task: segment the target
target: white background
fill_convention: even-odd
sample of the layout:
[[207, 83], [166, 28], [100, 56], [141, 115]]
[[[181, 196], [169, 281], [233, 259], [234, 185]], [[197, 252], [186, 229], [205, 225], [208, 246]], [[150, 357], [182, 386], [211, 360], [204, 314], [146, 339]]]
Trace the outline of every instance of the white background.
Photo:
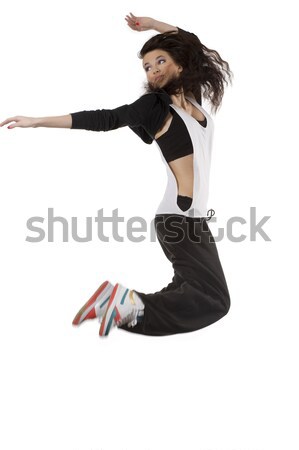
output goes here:
[[[156, 146], [147, 146], [127, 128], [107, 133], [95, 133], [83, 130], [39, 128], [8, 130], [6, 126], [0, 128], [1, 240], [1, 430], [0, 447], [4, 449], [111, 450], [293, 450], [298, 449], [298, 396], [296, 363], [298, 359], [298, 245], [297, 241], [298, 201], [296, 196], [298, 139], [298, 42], [295, 2], [222, 1], [204, 2], [181, 2], [128, 2], [16, 0], [2, 3], [0, 18], [1, 57], [0, 88], [0, 121], [15, 115], [38, 117], [61, 115], [76, 111], [115, 107], [132, 102], [142, 94], [145, 76], [137, 52], [154, 31], [139, 33], [131, 31], [123, 18], [130, 12], [158, 19], [194, 32], [208, 48], [217, 50], [234, 72], [233, 86], [226, 89], [221, 108], [215, 118], [215, 133], [210, 183], [209, 207], [216, 211], [217, 222], [210, 225], [214, 236], [234, 216], [243, 217], [247, 223], [234, 225], [233, 234], [247, 236], [242, 242], [232, 242], [226, 235], [217, 245], [231, 296], [231, 308], [228, 315], [213, 325], [196, 332], [159, 338], [137, 335], [114, 328], [106, 340], [98, 336], [99, 323], [90, 320], [77, 329], [71, 325], [75, 313], [105, 279], [121, 283], [130, 288], [150, 293], [159, 290], [172, 280], [172, 268], [157, 242], [150, 242], [146, 232], [144, 242], [132, 243], [125, 236], [125, 224], [118, 229], [125, 242], [112, 241], [112, 230], [106, 227], [110, 242], [99, 242], [95, 233], [91, 242], [78, 243], [69, 234], [69, 242], [62, 242], [62, 225], [55, 224], [54, 242], [29, 243], [25, 236], [37, 234], [27, 231], [26, 222], [32, 216], [43, 217], [46, 231], [48, 208], [54, 208], [54, 214], [65, 218], [78, 217], [81, 235], [85, 234], [85, 217], [95, 217], [101, 207], [108, 216], [117, 207], [126, 220], [135, 214], [151, 221], [166, 187], [166, 173]], [[267, 242], [260, 236], [250, 241], [250, 208], [256, 208], [257, 221], [270, 216], [263, 229], [272, 240]]]

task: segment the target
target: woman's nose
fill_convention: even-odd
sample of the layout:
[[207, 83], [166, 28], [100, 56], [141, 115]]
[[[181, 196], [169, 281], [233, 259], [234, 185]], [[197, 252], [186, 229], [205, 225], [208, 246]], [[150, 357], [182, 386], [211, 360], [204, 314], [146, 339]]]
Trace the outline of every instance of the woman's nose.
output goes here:
[[153, 71], [154, 73], [155, 74], [161, 70], [157, 67], [155, 67]]

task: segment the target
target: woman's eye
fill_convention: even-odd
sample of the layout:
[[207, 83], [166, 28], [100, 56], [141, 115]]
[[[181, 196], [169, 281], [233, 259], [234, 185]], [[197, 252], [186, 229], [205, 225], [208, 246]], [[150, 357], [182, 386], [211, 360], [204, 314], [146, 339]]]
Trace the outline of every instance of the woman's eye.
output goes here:
[[[158, 64], [166, 62], [166, 60], [164, 59], [160, 59], [159, 61], [158, 59]], [[145, 69], [146, 73], [147, 72], [149, 71], [151, 67], [149, 66], [148, 65]]]

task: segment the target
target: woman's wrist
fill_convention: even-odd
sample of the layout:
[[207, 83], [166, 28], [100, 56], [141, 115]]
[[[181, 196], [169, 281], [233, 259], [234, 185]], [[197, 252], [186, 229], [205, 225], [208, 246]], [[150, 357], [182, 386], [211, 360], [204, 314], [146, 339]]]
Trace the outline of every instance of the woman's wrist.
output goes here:
[[154, 19], [152, 19], [152, 23], [151, 28], [152, 29], [156, 31], [158, 31], [157, 27], [158, 23], [158, 21]]
[[153, 24], [152, 29], [161, 33], [163, 33], [169, 31], [178, 31], [178, 28], [169, 24], [155, 20], [154, 18], [153, 20]]
[[61, 128], [71, 128], [72, 126], [72, 118], [71, 114], [67, 114], [67, 115], [60, 116], [56, 116], [44, 117], [33, 118], [32, 123], [32, 127], [40, 127]]

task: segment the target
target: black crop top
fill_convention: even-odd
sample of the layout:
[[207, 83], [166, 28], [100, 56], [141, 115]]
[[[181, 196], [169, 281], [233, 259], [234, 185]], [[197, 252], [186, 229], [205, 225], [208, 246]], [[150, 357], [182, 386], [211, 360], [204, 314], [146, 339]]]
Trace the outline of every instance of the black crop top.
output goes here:
[[[172, 108], [171, 112], [173, 116], [171, 123], [167, 131], [156, 140], [166, 161], [169, 162], [179, 158], [193, 153], [193, 147], [191, 139], [188, 131], [184, 122], [178, 113]], [[202, 121], [197, 121], [201, 126], [206, 127], [207, 125], [207, 120], [206, 118]]]

